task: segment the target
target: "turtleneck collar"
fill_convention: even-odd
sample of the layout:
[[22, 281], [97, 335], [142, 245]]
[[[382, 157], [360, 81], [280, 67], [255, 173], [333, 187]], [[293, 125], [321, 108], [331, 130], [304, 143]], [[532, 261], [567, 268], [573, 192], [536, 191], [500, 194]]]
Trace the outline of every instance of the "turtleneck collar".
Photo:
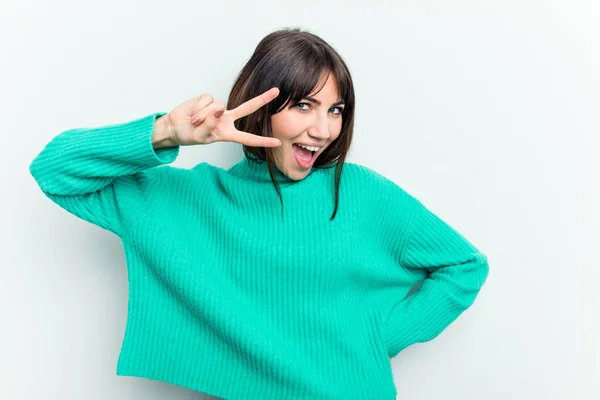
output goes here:
[[[255, 158], [249, 159], [248, 156], [243, 156], [242, 160], [232, 166], [228, 171], [246, 180], [263, 183], [272, 183], [271, 178], [269, 173], [267, 161], [260, 160]], [[281, 185], [287, 185], [299, 182], [289, 178], [275, 166], [274, 173], [276, 181]], [[314, 173], [316, 169], [312, 168], [304, 179]]]

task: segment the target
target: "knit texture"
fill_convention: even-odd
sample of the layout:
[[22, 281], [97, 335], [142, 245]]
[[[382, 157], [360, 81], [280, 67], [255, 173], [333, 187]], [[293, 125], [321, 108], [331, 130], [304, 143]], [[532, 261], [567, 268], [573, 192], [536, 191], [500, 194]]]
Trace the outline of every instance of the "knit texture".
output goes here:
[[[284, 204], [283, 216], [280, 201], [270, 179], [266, 163], [256, 163], [244, 158], [227, 170], [203, 162], [190, 169], [168, 166], [177, 158], [180, 147], [154, 149], [151, 142], [156, 118], [166, 113], [154, 113], [126, 123], [66, 130], [52, 139], [30, 164], [30, 172], [45, 195], [64, 210], [120, 236], [125, 253], [129, 284], [128, 317], [116, 374], [160, 380], [228, 399], [361, 399], [394, 399], [397, 393], [389, 359], [411, 344], [433, 340], [474, 301], [488, 274], [487, 258], [465, 238], [398, 185], [364, 166], [347, 162], [342, 173], [338, 213], [333, 221], [329, 220], [334, 208], [334, 168], [313, 168], [305, 179], [294, 182], [276, 169]], [[419, 289], [409, 294], [411, 287], [421, 281]]]

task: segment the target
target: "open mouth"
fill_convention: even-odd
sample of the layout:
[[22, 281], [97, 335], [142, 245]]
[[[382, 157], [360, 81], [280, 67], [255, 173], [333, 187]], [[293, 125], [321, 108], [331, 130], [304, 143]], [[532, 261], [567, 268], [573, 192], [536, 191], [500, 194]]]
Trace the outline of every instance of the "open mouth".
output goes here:
[[295, 144], [292, 145], [294, 155], [296, 160], [298, 164], [301, 168], [308, 168], [312, 166], [318, 155], [319, 151], [311, 151]]

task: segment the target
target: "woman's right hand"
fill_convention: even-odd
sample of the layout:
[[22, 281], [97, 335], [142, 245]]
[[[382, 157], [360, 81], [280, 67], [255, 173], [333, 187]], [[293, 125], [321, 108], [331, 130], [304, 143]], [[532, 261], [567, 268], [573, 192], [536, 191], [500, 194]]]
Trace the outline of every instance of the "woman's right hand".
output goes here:
[[242, 117], [250, 114], [268, 103], [279, 95], [279, 89], [275, 87], [231, 110], [226, 110], [223, 102], [219, 100], [215, 101], [210, 94], [203, 94], [188, 100], [174, 109], [165, 116], [171, 141], [175, 144], [181, 146], [201, 144], [208, 144], [219, 141], [235, 142], [254, 147], [278, 147], [282, 143], [277, 139], [253, 134], [235, 129], [233, 122]]

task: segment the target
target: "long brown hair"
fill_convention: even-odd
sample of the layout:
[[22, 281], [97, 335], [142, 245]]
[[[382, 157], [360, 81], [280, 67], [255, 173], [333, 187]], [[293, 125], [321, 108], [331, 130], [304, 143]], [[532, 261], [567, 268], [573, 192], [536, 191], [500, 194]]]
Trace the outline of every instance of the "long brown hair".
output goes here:
[[[340, 134], [323, 152], [316, 160], [312, 168], [336, 168], [334, 181], [335, 205], [330, 221], [336, 217], [339, 199], [339, 186], [344, 163], [350, 147], [353, 135], [355, 102], [353, 82], [347, 65], [334, 48], [315, 34], [296, 28], [284, 28], [269, 34], [260, 41], [251, 57], [237, 76], [228, 98], [227, 109], [232, 109], [274, 87], [279, 87], [280, 93], [276, 98], [255, 112], [239, 119], [234, 122], [236, 129], [266, 137], [273, 137], [270, 116], [282, 110], [289, 103], [295, 104], [305, 97], [310, 95], [320, 81], [325, 82], [331, 73], [336, 81], [340, 96], [345, 104], [342, 116], [342, 126]], [[268, 147], [252, 147], [244, 145], [243, 150], [246, 157], [252, 162], [267, 162], [270, 176], [281, 202], [283, 214], [283, 202], [279, 186], [275, 177], [274, 150]], [[322, 86], [315, 91], [321, 91]]]

